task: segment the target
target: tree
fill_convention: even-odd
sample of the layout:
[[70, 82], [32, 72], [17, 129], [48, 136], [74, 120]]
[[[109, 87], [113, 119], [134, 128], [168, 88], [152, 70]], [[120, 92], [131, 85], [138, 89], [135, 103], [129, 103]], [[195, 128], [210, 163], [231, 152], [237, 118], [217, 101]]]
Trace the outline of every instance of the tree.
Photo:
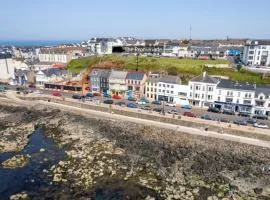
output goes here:
[[242, 67], [242, 65], [240, 64], [238, 64], [237, 67], [238, 72], [240, 72], [240, 71]]
[[167, 70], [168, 74], [171, 75], [178, 75], [178, 71], [176, 67], [169, 67]]

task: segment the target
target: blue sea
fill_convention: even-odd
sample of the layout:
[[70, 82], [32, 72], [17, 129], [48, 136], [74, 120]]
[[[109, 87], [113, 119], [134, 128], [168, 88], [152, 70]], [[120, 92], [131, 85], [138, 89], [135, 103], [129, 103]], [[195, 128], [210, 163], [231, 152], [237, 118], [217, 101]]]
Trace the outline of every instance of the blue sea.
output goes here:
[[0, 46], [21, 46], [19, 47], [26, 46], [54, 46], [62, 44], [80, 43], [82, 41], [76, 40], [0, 40]]

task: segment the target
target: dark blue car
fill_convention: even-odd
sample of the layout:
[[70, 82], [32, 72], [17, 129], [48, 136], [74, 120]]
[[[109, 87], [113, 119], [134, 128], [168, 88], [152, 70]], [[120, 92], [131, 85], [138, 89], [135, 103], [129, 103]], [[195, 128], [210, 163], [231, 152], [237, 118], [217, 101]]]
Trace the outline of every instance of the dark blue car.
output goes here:
[[152, 104], [159, 105], [161, 105], [161, 101], [152, 101]]
[[181, 107], [181, 108], [186, 109], [192, 109], [192, 106], [190, 105], [184, 105], [182, 106]]
[[137, 108], [137, 105], [133, 103], [129, 103], [128, 102], [127, 107], [132, 108]]
[[110, 98], [111, 98], [111, 95], [109, 94], [105, 94], [107, 93], [103, 94], [103, 97]]

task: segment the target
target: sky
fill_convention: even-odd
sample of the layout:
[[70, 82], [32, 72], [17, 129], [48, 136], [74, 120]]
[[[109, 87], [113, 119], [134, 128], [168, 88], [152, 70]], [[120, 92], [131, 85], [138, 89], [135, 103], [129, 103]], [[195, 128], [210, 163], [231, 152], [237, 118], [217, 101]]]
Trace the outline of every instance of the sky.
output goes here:
[[182, 39], [189, 38], [190, 26], [192, 27], [191, 36], [194, 39], [224, 39], [228, 36], [230, 38], [253, 38], [270, 39], [270, 0], [165, 0], [62, 0], [4, 0], [0, 2], [1, 13], [0, 40], [86, 40], [92, 37], [107, 37], [130, 36], [141, 38], [161, 38]]

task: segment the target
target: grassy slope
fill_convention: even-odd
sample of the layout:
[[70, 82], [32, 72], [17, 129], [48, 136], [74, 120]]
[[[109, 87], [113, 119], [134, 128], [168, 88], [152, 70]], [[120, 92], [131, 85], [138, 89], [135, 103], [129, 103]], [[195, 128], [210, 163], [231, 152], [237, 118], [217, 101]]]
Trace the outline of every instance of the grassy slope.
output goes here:
[[[212, 75], [221, 75], [230, 77], [232, 80], [243, 81], [247, 81], [251, 83], [264, 84], [270, 84], [270, 78], [266, 78], [261, 80], [259, 73], [251, 72], [242, 69], [240, 72], [236, 72], [234, 69], [230, 69], [210, 68], [204, 66], [207, 64], [225, 64], [229, 63], [225, 60], [192, 60], [188, 59], [166, 58], [159, 58], [143, 57], [139, 57], [139, 69], [146, 71], [163, 71], [176, 72], [183, 75], [187, 77], [187, 79], [200, 74], [205, 71]], [[124, 57], [109, 55], [102, 58], [94, 57], [90, 57], [73, 60], [68, 64], [68, 69], [74, 73], [78, 73], [82, 70], [93, 65], [103, 61], [111, 61], [117, 63], [123, 63], [122, 68], [125, 69], [136, 69], [136, 57]]]

